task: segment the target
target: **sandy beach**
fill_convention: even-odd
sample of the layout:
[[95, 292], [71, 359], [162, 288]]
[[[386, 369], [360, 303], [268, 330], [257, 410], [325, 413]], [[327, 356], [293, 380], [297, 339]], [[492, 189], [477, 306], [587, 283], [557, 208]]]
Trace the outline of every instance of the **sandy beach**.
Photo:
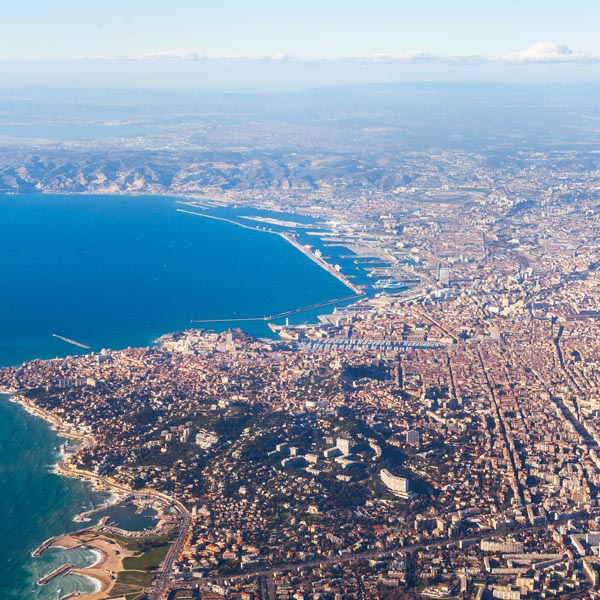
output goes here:
[[[99, 553], [100, 558], [94, 565], [84, 568], [74, 568], [71, 572], [97, 582], [97, 591], [80, 597], [86, 600], [101, 600], [107, 597], [114, 586], [119, 573], [123, 571], [123, 559], [134, 554], [103, 533], [90, 529], [83, 530], [54, 538], [45, 542], [33, 552], [33, 557], [40, 554], [48, 547], [61, 547], [67, 549], [83, 545]], [[114, 503], [118, 504], [124, 495], [132, 494], [132, 490], [122, 485], [110, 481], [93, 473], [75, 468], [69, 464], [68, 455], [55, 466], [56, 473], [69, 477], [74, 477], [91, 483], [96, 489], [111, 492], [110, 500], [103, 506], [80, 514], [75, 520], [79, 522], [85, 521], [91, 514]], [[21, 395], [13, 395], [10, 400], [19, 404], [28, 412], [49, 422], [63, 436], [78, 441], [93, 448], [95, 442], [93, 435], [75, 430], [58, 416], [38, 407], [30, 400]], [[153, 490], [143, 490], [135, 494], [175, 504], [183, 514], [184, 507], [166, 495]]]
[[97, 561], [88, 567], [72, 569], [72, 573], [92, 579], [98, 583], [98, 591], [80, 597], [88, 600], [100, 600], [106, 597], [114, 585], [117, 574], [123, 570], [123, 558], [134, 555], [131, 551], [126, 550], [115, 541], [105, 537], [100, 533], [92, 531], [81, 531], [59, 537], [51, 542], [50, 547], [72, 548], [84, 546], [94, 552], [98, 556]]

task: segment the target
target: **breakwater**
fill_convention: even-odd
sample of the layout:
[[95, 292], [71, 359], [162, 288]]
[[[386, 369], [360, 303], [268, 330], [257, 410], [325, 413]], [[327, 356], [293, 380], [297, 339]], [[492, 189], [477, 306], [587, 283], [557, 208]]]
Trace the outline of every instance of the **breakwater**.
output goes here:
[[56, 338], [65, 342], [83, 349], [91, 349], [91, 346], [86, 345], [69, 338], [60, 335], [53, 332], [52, 337]]
[[273, 315], [257, 317], [228, 318], [220, 319], [191, 319], [191, 323], [204, 323], [202, 324], [213, 323], [244, 322], [251, 321], [272, 321], [309, 311], [339, 303], [350, 301], [362, 297], [358, 293], [345, 297], [319, 303], [286, 311]]
[[75, 566], [69, 563], [68, 563], [59, 567], [53, 571], [49, 574], [43, 577], [37, 581], [37, 585], [45, 585], [55, 578], [59, 576], [63, 576], [68, 574]]
[[282, 238], [330, 274], [337, 279], [354, 292], [357, 296], [361, 296], [365, 294], [364, 290], [355, 285], [337, 269], [315, 254], [296, 240], [293, 236], [288, 233], [275, 231], [265, 228], [247, 225], [228, 218], [215, 216], [179, 208], [176, 208], [178, 212], [206, 218], [229, 223], [245, 229], [276, 235]]

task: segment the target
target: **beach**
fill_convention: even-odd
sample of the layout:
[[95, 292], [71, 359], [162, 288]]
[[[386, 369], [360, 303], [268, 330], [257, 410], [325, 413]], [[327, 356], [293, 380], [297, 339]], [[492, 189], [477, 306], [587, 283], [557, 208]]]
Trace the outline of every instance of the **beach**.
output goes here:
[[[77, 596], [86, 600], [100, 600], [106, 596], [115, 584], [119, 573], [124, 572], [123, 559], [135, 555], [114, 538], [121, 533], [136, 538], [133, 532], [121, 532], [119, 528], [107, 527], [106, 532], [97, 530], [94, 526], [46, 540], [31, 555], [40, 556], [50, 548], [62, 548], [67, 550], [81, 547], [96, 553], [98, 559], [90, 566], [72, 568], [69, 573], [87, 578], [95, 583], [95, 591]], [[59, 461], [53, 470], [61, 475], [82, 480], [92, 484], [96, 489], [111, 494], [108, 502], [104, 506], [85, 511], [76, 516], [72, 521], [80, 523], [91, 520], [92, 515], [111, 506], [119, 505], [125, 496], [131, 495], [133, 491], [121, 485], [110, 482], [106, 478], [87, 471], [73, 468], [69, 463], [68, 456]], [[29, 413], [48, 422], [60, 435], [77, 441], [84, 445], [93, 446], [96, 442], [91, 434], [79, 431], [68, 425], [59, 417], [35, 405], [22, 395], [14, 395], [9, 400], [20, 405]], [[156, 499], [163, 503], [174, 502], [168, 496], [149, 490], [135, 492], [137, 496]], [[103, 526], [107, 518], [102, 519]], [[161, 527], [160, 521], [156, 528]]]
[[71, 573], [85, 577], [97, 583], [97, 590], [93, 593], [80, 597], [89, 600], [99, 600], [106, 597], [114, 585], [118, 573], [123, 571], [123, 558], [134, 554], [123, 548], [118, 542], [113, 539], [105, 537], [102, 533], [90, 530], [82, 530], [82, 531], [69, 534], [55, 538], [48, 546], [48, 548], [54, 547], [68, 549], [84, 547], [97, 554], [97, 561], [88, 567], [71, 569]]

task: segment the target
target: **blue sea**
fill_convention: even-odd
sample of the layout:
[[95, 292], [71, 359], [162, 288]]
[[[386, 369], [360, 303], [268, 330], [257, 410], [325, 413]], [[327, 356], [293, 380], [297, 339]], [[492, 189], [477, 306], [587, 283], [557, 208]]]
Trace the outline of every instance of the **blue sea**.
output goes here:
[[[0, 196], [0, 365], [15, 364], [34, 358], [49, 358], [81, 351], [76, 347], [56, 338], [53, 333], [78, 342], [97, 350], [149, 344], [161, 334], [191, 328], [191, 319], [215, 319], [264, 316], [345, 296], [352, 292], [276, 234], [245, 229], [229, 223], [194, 216], [176, 211], [179, 206], [174, 200], [150, 197], [32, 196]], [[270, 335], [265, 323], [245, 323], [243, 327], [256, 335]]]
[[[191, 328], [190, 319], [217, 319], [265, 316], [349, 295], [349, 289], [277, 235], [177, 212], [178, 205], [174, 199], [149, 197], [0, 195], [0, 365], [17, 365], [34, 358], [51, 358], [85, 351], [52, 335], [55, 334], [89, 346], [93, 351], [148, 344], [163, 333]], [[0, 597], [10, 599], [53, 599], [71, 591], [92, 589], [88, 580], [76, 577], [61, 578], [61, 588], [36, 586], [34, 582], [62, 561], [84, 566], [94, 560], [85, 550], [67, 559], [64, 552], [54, 550], [35, 560], [29, 554], [48, 537], [78, 528], [72, 517], [104, 500], [83, 483], [54, 474], [59, 438], [45, 422], [31, 416], [4, 397], [0, 397], [0, 536], [3, 558], [0, 562]], [[243, 328], [257, 335], [270, 335], [264, 322], [246, 322]]]

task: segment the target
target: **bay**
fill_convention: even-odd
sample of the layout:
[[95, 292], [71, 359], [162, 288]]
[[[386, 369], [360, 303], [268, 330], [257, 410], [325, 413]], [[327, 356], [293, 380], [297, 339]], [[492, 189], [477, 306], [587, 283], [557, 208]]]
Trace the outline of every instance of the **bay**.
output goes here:
[[[351, 293], [345, 286], [277, 235], [245, 229], [229, 223], [194, 216], [177, 211], [178, 205], [173, 200], [152, 197], [62, 196], [29, 195], [25, 196], [0, 196], [0, 365], [18, 364], [33, 358], [48, 358], [81, 352], [77, 347], [56, 338], [53, 333], [98, 350], [148, 344], [163, 333], [190, 328], [192, 319], [219, 319], [264, 316], [345, 296]], [[265, 323], [246, 322], [243, 327], [251, 334], [270, 335]]]
[[[0, 367], [35, 359], [89, 352], [55, 337], [53, 333], [89, 346], [91, 350], [146, 345], [163, 333], [191, 328], [190, 319], [235, 319], [273, 314], [349, 295], [346, 287], [280, 237], [178, 212], [174, 199], [149, 197], [79, 196], [51, 196], [46, 195], [0, 196]], [[0, 597], [12, 600], [24, 598], [51, 599], [72, 591], [90, 591], [90, 581], [72, 575], [61, 580], [61, 586], [35, 586], [35, 581], [64, 561], [84, 566], [94, 559], [83, 552], [75, 557], [53, 550], [37, 560], [31, 557], [32, 550], [49, 537], [79, 528], [73, 517], [105, 500], [82, 482], [54, 474], [60, 439], [50, 426], [0, 395], [0, 528], [0, 541], [3, 559], [0, 563]], [[256, 335], [270, 335], [264, 322], [243, 322], [244, 329]], [[222, 329], [236, 322], [213, 326]]]

